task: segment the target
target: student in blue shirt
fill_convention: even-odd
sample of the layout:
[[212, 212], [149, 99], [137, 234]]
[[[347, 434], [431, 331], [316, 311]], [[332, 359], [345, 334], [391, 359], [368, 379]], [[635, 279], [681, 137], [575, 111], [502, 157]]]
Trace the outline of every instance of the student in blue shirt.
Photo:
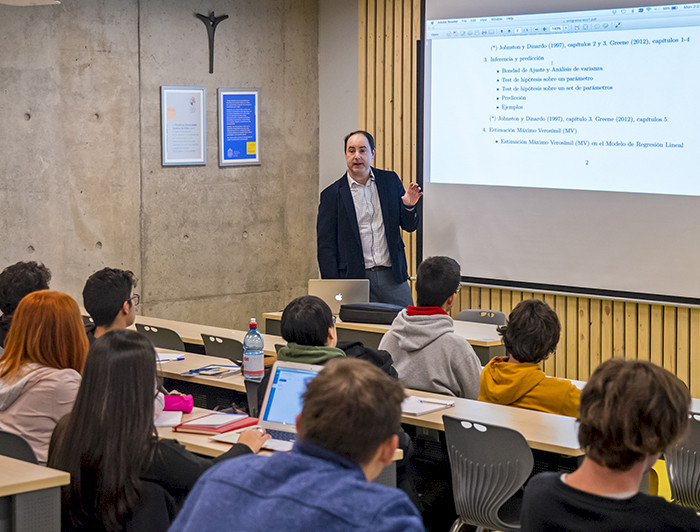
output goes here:
[[243, 456], [217, 465], [200, 478], [170, 530], [175, 532], [197, 530], [244, 530], [248, 532], [276, 530], [295, 531], [413, 531], [424, 530], [420, 516], [406, 494], [397, 489], [370, 482], [392, 461], [397, 445], [404, 391], [400, 383], [369, 363], [361, 360], [340, 358], [329, 361], [321, 372], [308, 385], [303, 397], [303, 409], [297, 420], [298, 440], [290, 453], [279, 452], [270, 457]]

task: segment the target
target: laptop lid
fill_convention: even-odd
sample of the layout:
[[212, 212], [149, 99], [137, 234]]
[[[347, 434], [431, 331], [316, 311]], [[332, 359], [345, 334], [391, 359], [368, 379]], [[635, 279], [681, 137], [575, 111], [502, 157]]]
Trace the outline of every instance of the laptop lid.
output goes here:
[[341, 304], [352, 303], [369, 303], [370, 285], [368, 279], [322, 279], [324, 280], [311, 279], [308, 283], [308, 294], [318, 297], [328, 304], [333, 314], [338, 316]]
[[258, 422], [264, 428], [296, 433], [296, 417], [301, 412], [303, 404], [302, 397], [308, 382], [316, 376], [324, 366], [284, 361], [277, 361], [273, 366], [266, 391]]

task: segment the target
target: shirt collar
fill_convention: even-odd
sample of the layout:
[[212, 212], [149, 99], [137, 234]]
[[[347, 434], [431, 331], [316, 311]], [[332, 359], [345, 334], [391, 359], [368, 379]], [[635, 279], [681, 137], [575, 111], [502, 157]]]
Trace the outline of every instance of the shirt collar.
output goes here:
[[349, 186], [352, 187], [363, 186], [367, 186], [370, 182], [374, 182], [375, 178], [373, 172], [372, 167], [370, 167], [370, 177], [366, 184], [362, 185], [357, 182], [350, 176], [349, 171], [346, 172], [346, 174]]
[[293, 451], [306, 455], [322, 459], [339, 465], [347, 469], [352, 469], [356, 470], [364, 477], [364, 473], [359, 465], [354, 463], [347, 459], [329, 450], [298, 438], [294, 444]]

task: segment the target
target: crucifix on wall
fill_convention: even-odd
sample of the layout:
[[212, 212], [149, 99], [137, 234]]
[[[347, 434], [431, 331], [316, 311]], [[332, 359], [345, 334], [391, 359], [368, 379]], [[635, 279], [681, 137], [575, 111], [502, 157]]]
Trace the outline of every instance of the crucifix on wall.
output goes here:
[[210, 12], [209, 17], [198, 13], [195, 14], [207, 27], [209, 47], [209, 73], [213, 73], [214, 49], [214, 37], [216, 28], [219, 23], [228, 18], [228, 15], [215, 16], [214, 12]]

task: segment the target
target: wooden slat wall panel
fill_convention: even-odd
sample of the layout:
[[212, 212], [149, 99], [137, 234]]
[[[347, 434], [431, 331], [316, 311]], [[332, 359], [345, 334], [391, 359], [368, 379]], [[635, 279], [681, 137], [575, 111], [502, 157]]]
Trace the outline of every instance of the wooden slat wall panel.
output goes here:
[[631, 359], [647, 360], [664, 367], [675, 374], [690, 386], [692, 396], [700, 396], [700, 309], [624, 301], [614, 301], [595, 298], [538, 293], [473, 286], [464, 284], [452, 312], [455, 317], [461, 310], [469, 308], [489, 308], [509, 314], [520, 301], [533, 297], [545, 301], [557, 314], [562, 326], [562, 331], [555, 355], [544, 362], [544, 371], [550, 375], [585, 380], [601, 362], [615, 356]]
[[[547, 374], [585, 380], [600, 363], [614, 356], [649, 360], [674, 372], [689, 385], [693, 396], [700, 396], [700, 309], [675, 306], [539, 293], [464, 285], [452, 310], [453, 316], [465, 308], [490, 308], [508, 314], [521, 300], [533, 298], [542, 299], [556, 311], [562, 325], [562, 333], [555, 355], [543, 363]], [[416, 58], [416, 43], [420, 35], [420, 0], [358, 0], [359, 22], [359, 126], [375, 134], [377, 142], [376, 166], [397, 170], [406, 186], [416, 180], [417, 69]], [[415, 234], [404, 234], [410, 275], [415, 275], [417, 251]]]

